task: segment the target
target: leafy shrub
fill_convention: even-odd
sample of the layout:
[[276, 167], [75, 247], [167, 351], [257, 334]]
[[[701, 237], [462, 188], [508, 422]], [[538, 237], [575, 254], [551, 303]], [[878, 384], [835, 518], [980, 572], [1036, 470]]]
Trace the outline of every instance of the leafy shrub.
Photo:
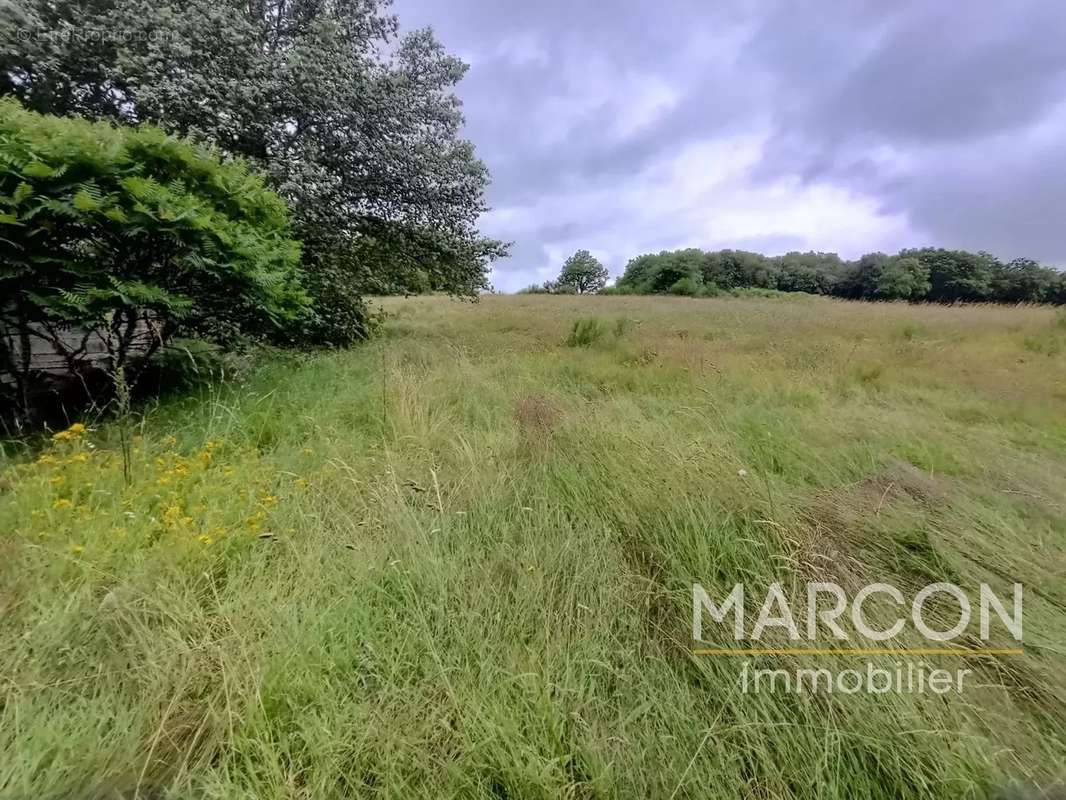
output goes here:
[[704, 297], [716, 297], [720, 296], [724, 293], [716, 283], [707, 283], [700, 286], [699, 296]]
[[0, 330], [0, 370], [16, 377], [24, 401], [32, 375], [31, 340], [44, 339], [74, 374], [87, 367], [86, 342], [90, 333], [103, 343], [103, 367], [113, 376], [142, 362], [174, 336], [197, 336], [224, 345], [248, 337], [295, 338], [309, 318], [309, 305], [297, 272], [301, 246], [290, 237], [285, 203], [239, 160], [222, 161], [216, 153], [168, 136], [156, 128], [120, 129], [107, 124], [40, 115], [0, 100]]
[[173, 391], [187, 390], [202, 385], [218, 381], [244, 381], [266, 353], [280, 355], [275, 348], [257, 348], [245, 350], [224, 350], [206, 341], [197, 339], [178, 339], [172, 341], [157, 355], [146, 369], [140, 381], [142, 392], [158, 395]]
[[737, 287], [729, 290], [729, 294], [734, 297], [771, 298], [781, 298], [785, 297], [790, 293], [782, 292], [777, 290], [758, 287]]
[[544, 286], [536, 284], [532, 284], [519, 290], [515, 294], [548, 294], [549, 292]]
[[687, 276], [678, 280], [670, 286], [669, 292], [675, 295], [692, 297], [697, 296], [702, 288], [695, 278]]
[[533, 284], [518, 291], [519, 294], [559, 294], [570, 295], [577, 294], [578, 290], [573, 285], [560, 282], [561, 281], [547, 281], [542, 284]]
[[595, 317], [583, 317], [576, 320], [569, 335], [565, 341], [566, 345], [572, 347], [589, 347], [606, 340], [617, 342], [624, 336], [636, 325], [637, 321], [624, 317], [615, 318], [613, 323], [606, 319]]
[[610, 329], [605, 321], [597, 317], [584, 317], [575, 320], [570, 334], [566, 340], [566, 345], [572, 347], [589, 347], [602, 339], [609, 333]]

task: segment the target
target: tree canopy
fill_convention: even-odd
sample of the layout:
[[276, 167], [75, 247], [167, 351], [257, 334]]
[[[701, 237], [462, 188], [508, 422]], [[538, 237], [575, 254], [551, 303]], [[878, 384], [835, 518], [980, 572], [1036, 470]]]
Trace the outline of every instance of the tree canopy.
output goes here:
[[467, 67], [446, 52], [427, 29], [399, 37], [396, 17], [386, 14], [386, 0], [169, 0], [28, 0], [0, 23], [0, 94], [15, 95], [26, 107], [43, 112], [112, 120], [124, 124], [153, 123], [170, 132], [205, 140], [254, 162], [291, 206], [294, 233], [302, 242], [309, 290], [320, 308], [317, 339], [339, 344], [363, 334], [362, 294], [424, 279], [442, 291], [472, 295], [485, 287], [488, 264], [506, 251], [502, 243], [481, 237], [476, 229], [489, 176], [470, 143], [461, 138], [462, 108], [452, 91]]
[[573, 291], [580, 294], [597, 292], [604, 287], [609, 276], [607, 269], [586, 250], [579, 250], [566, 260], [556, 283], [561, 286], [571, 287]]

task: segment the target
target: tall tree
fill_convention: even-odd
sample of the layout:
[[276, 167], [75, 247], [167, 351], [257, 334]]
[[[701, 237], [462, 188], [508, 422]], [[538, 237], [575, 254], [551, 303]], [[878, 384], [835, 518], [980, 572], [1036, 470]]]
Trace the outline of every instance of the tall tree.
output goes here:
[[1024, 302], [1039, 303], [1053, 298], [1058, 275], [1055, 271], [1045, 267], [1030, 259], [1024, 258], [1017, 258], [1003, 265], [995, 273], [993, 280], [993, 294], [999, 299], [1011, 302]]
[[931, 286], [928, 296], [930, 300], [941, 302], [988, 300], [991, 296], [991, 284], [994, 272], [1000, 265], [993, 255], [982, 252], [976, 254], [959, 250], [948, 250], [940, 248], [923, 248], [900, 251], [900, 257], [916, 257], [929, 272]]
[[291, 206], [295, 233], [304, 243], [305, 271], [320, 314], [319, 339], [340, 343], [362, 334], [361, 293], [405, 282], [407, 274], [421, 269], [436, 289], [472, 295], [485, 287], [488, 264], [506, 251], [502, 243], [479, 236], [477, 228], [489, 175], [470, 143], [461, 138], [462, 113], [453, 89], [465, 72], [465, 64], [446, 53], [428, 29], [398, 37], [397, 19], [388, 13], [386, 0], [28, 0], [0, 22], [0, 94], [14, 94], [28, 107], [47, 112], [110, 119], [124, 123], [153, 122], [169, 131], [213, 141], [226, 151], [253, 159]]
[[578, 293], [591, 293], [599, 291], [604, 287], [609, 276], [607, 269], [587, 250], [579, 250], [564, 263], [557, 283], [561, 286], [568, 286]]

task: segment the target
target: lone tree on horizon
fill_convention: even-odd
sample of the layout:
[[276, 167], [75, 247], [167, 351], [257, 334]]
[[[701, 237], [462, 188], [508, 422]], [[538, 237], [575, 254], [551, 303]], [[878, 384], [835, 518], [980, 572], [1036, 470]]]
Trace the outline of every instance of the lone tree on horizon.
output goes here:
[[581, 249], [565, 261], [557, 282], [560, 286], [571, 286], [578, 294], [593, 293], [603, 289], [609, 276], [606, 268], [587, 250]]

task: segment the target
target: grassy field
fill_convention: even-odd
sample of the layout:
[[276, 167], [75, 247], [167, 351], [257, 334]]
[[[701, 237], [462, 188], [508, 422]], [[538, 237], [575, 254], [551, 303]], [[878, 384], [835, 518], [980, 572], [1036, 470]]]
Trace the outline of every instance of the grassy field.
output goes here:
[[[493, 296], [471, 305], [436, 297], [386, 301], [389, 318], [381, 338], [348, 352], [270, 362], [239, 382], [164, 402], [128, 427], [74, 428], [41, 450], [8, 444], [0, 486], [0, 798], [476, 798], [956, 798], [989, 796], [1012, 781], [1051, 788], [1066, 774], [1066, 317], [1044, 308], [907, 306], [796, 297], [782, 299]], [[692, 655], [692, 582], [724, 595], [736, 582], [763, 588], [775, 579], [796, 593], [808, 579], [918, 587], [935, 580], [1025, 586], [1025, 655], [966, 657], [978, 679], [959, 695], [741, 694], [740, 659]], [[826, 665], [811, 656], [766, 656], [756, 666]], [[124, 478], [121, 437], [129, 437], [128, 480]]]

